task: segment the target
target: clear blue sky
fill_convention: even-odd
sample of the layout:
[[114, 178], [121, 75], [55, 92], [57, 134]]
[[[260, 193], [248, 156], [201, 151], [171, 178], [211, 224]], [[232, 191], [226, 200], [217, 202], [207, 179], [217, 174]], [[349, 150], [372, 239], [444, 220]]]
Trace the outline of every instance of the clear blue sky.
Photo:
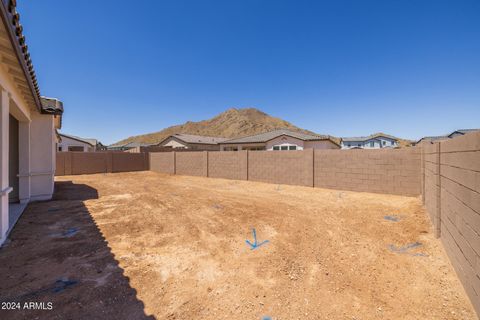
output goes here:
[[209, 118], [231, 107], [254, 107], [314, 132], [341, 136], [366, 135], [378, 131], [413, 139], [426, 135], [438, 135], [460, 128], [480, 127], [480, 1], [476, 0], [387, 0], [273, 1], [259, 0], [125, 1], [103, 0], [99, 1], [27, 0], [18, 2], [22, 23], [43, 95], [57, 97], [64, 101], [65, 111], [62, 132], [99, 139], [105, 143], [112, 143], [128, 136], [156, 131], [171, 125]]

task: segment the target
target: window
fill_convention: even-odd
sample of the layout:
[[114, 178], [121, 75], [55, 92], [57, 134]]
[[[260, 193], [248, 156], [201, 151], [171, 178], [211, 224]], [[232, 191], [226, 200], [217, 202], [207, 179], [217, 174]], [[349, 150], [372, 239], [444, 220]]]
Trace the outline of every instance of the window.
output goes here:
[[280, 147], [279, 146], [275, 146], [274, 145], [273, 150], [280, 150]]
[[386, 141], [382, 141], [384, 147], [386, 145]]
[[374, 142], [372, 142], [374, 141], [370, 142], [370, 147], [372, 147], [373, 149], [374, 145]]
[[281, 150], [288, 150], [288, 146], [281, 146]]
[[293, 145], [289, 146], [289, 149], [287, 150], [297, 150], [297, 147]]

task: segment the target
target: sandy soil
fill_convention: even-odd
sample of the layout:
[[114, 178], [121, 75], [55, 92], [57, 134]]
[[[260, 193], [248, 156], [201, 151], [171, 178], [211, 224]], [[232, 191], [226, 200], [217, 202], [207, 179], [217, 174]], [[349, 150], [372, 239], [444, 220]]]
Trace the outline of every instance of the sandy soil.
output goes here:
[[[0, 310], [0, 318], [19, 319], [210, 319], [477, 319], [475, 314], [451, 266], [439, 240], [434, 238], [426, 215], [418, 198], [327, 190], [323, 189], [193, 177], [171, 176], [148, 172], [58, 177], [54, 201], [31, 204], [15, 229], [8, 244], [0, 250], [0, 301], [53, 302], [53, 310]], [[258, 241], [269, 241], [253, 250], [245, 241], [253, 241], [252, 228], [256, 229]]]

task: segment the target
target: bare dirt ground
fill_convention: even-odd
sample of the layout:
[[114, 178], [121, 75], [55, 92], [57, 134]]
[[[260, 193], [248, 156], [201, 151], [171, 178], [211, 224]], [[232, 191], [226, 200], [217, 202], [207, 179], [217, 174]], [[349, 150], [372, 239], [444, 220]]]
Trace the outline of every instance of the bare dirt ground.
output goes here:
[[[21, 301], [23, 310], [0, 311], [0, 319], [288, 319], [477, 319], [475, 314], [451, 266], [439, 240], [435, 239], [420, 200], [416, 198], [206, 178], [171, 176], [150, 172], [139, 172], [58, 177], [54, 201], [30, 204], [11, 236], [11, 241], [0, 250], [0, 301]], [[52, 310], [24, 310], [23, 302], [52, 302]], [[252, 228], [256, 229], [258, 241], [270, 241], [253, 250], [245, 241], [253, 241]]]

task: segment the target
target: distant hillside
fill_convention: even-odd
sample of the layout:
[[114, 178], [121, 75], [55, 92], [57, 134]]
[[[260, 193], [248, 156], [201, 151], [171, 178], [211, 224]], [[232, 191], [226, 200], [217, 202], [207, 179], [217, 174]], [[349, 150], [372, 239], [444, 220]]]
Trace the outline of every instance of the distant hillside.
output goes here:
[[253, 108], [238, 109], [232, 108], [210, 119], [197, 122], [193, 122], [189, 121], [184, 124], [173, 126], [157, 132], [137, 136], [133, 136], [115, 143], [115, 145], [122, 145], [130, 142], [157, 143], [169, 136], [178, 133], [193, 134], [207, 136], [231, 138], [252, 135], [282, 128], [307, 133], [313, 133], [297, 127], [286, 121], [269, 115], [257, 109]]

